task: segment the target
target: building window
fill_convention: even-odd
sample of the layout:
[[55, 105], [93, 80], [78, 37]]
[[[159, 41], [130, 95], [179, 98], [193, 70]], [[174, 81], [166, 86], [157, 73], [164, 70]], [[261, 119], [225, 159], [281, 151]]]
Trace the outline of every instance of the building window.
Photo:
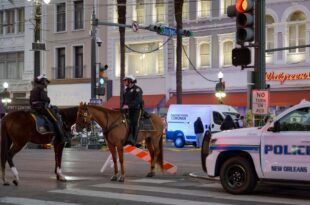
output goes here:
[[[290, 16], [288, 19], [288, 36], [289, 34], [288, 41], [289, 47], [296, 46], [306, 45], [306, 18], [304, 13], [300, 11], [297, 11], [290, 15]], [[289, 53], [296, 53], [305, 52], [305, 48], [296, 48], [295, 49], [291, 49], [290, 48]]]
[[17, 25], [18, 33], [24, 33], [25, 27], [25, 19], [24, 8], [19, 8], [17, 11], [17, 19], [18, 17]]
[[211, 58], [210, 47], [209, 43], [202, 43], [200, 46], [200, 50], [199, 48], [200, 54], [200, 67], [209, 67], [210, 65]]
[[188, 50], [189, 46], [188, 45], [184, 45], [183, 43], [182, 54], [182, 70], [184, 70], [188, 69], [188, 60], [189, 54]]
[[270, 49], [274, 48], [274, 20], [272, 16], [268, 15], [266, 17], [266, 49]]
[[56, 75], [56, 79], [65, 79], [65, 48], [57, 48], [57, 62]]
[[183, 6], [182, 16], [183, 20], [188, 20], [189, 16], [189, 2], [188, 1], [184, 1]]
[[[126, 75], [142, 76], [146, 76], [163, 75], [164, 73], [164, 62], [163, 49], [160, 42], [152, 42], [150, 43], [130, 44], [126, 45], [131, 49], [126, 48], [125, 54], [126, 64], [125, 62], [126, 68]], [[119, 62], [120, 56], [119, 46], [117, 46], [116, 57], [115, 61], [116, 67], [115, 72], [116, 70], [116, 76], [120, 76], [120, 66]], [[155, 52], [149, 52], [153, 50]]]
[[202, 18], [205, 17], [210, 17], [211, 15], [211, 1], [199, 0], [198, 3], [198, 17]]
[[232, 56], [233, 42], [231, 41], [227, 41], [223, 43], [223, 66], [231, 66], [232, 64]]
[[4, 25], [3, 18], [3, 11], [0, 11], [0, 35], [4, 34], [3, 33], [3, 27], [4, 29], [3, 23]]
[[164, 0], [156, 0], [156, 22], [161, 22], [161, 23], [165, 22], [165, 7]]
[[74, 78], [83, 78], [83, 46], [76, 46], [78, 47], [74, 47], [75, 59], [74, 74]]
[[222, 4], [221, 5], [221, 13], [222, 15], [226, 15], [227, 13], [227, 7], [231, 5], [235, 4], [235, 0], [221, 0]]
[[66, 27], [66, 4], [64, 3], [59, 3], [61, 4], [57, 4], [56, 7], [57, 12], [56, 15], [56, 23], [57, 21], [56, 30], [58, 32], [65, 31]]
[[14, 26], [15, 28], [15, 14], [13, 9], [9, 9], [11, 10], [6, 10], [6, 17], [7, 29], [7, 33], [14, 33], [15, 31]]
[[74, 4], [74, 28], [75, 30], [79, 29], [83, 29], [84, 25], [84, 10], [83, 1], [75, 1]]
[[21, 79], [22, 73], [24, 69], [24, 52], [16, 52], [14, 53], [0, 53], [0, 79]]
[[137, 0], [136, 5], [136, 9], [137, 21], [139, 24], [143, 24], [144, 22], [144, 11], [145, 9], [144, 0]]

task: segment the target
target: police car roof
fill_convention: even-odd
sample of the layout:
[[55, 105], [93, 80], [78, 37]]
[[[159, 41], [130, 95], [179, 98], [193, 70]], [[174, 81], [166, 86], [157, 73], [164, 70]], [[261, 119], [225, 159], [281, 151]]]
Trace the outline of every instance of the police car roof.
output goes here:
[[276, 117], [276, 119], [278, 119], [282, 117], [288, 113], [292, 111], [297, 109], [306, 107], [310, 107], [310, 101], [308, 101], [304, 99], [303, 98], [300, 103], [293, 106], [285, 110]]

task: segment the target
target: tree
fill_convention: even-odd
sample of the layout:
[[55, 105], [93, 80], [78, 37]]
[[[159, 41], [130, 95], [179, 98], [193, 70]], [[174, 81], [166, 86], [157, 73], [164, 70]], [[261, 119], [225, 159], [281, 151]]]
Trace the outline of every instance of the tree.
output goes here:
[[184, 0], [175, 0], [174, 3], [175, 12], [176, 26], [177, 39], [176, 56], [176, 94], [177, 104], [182, 104], [182, 48], [182, 36], [180, 32], [182, 28], [182, 16], [183, 6]]
[[[124, 91], [123, 87], [123, 83], [122, 80], [124, 79], [125, 75], [125, 27], [119, 27], [120, 39], [120, 80], [120, 107], [121, 105]], [[118, 16], [118, 23], [121, 24], [126, 24], [126, 0], [117, 0]]]

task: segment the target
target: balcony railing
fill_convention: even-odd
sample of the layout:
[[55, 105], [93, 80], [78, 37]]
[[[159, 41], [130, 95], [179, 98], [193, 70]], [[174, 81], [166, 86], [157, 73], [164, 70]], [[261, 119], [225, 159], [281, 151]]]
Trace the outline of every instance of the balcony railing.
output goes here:
[[75, 66], [57, 67], [53, 67], [52, 70], [52, 80], [56, 80], [73, 79], [78, 79], [85, 78], [86, 76], [86, 67], [85, 65], [83, 66]]

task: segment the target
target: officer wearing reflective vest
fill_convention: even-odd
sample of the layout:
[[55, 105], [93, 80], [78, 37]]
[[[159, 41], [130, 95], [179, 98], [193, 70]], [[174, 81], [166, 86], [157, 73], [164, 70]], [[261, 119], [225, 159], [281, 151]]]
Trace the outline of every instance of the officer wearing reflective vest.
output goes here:
[[38, 113], [48, 118], [52, 123], [54, 128], [56, 140], [59, 142], [64, 142], [64, 134], [62, 129], [62, 125], [61, 121], [57, 115], [50, 107], [50, 99], [47, 94], [47, 86], [50, 82], [47, 78], [45, 74], [44, 74], [35, 78], [33, 84], [33, 88], [30, 93], [30, 102], [31, 108], [37, 112]]
[[128, 76], [123, 79], [124, 87], [125, 85], [125, 90], [123, 96], [123, 100], [121, 108], [124, 110], [124, 109], [128, 110], [129, 120], [129, 131], [127, 140], [126, 144], [128, 144], [135, 145], [137, 137], [138, 131], [138, 126], [139, 118], [140, 118], [143, 106], [143, 93], [142, 89], [138, 86], [136, 84], [136, 79], [132, 76]]

